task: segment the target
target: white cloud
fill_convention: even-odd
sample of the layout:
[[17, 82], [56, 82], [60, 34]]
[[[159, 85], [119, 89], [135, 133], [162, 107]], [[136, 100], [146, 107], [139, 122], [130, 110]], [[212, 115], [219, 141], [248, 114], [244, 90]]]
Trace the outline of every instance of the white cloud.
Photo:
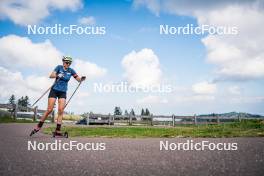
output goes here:
[[107, 70], [104, 68], [100, 67], [93, 63], [87, 62], [89, 61], [84, 61], [79, 59], [75, 59], [73, 63], [73, 67], [80, 76], [83, 75], [87, 76], [87, 79], [91, 79], [103, 76], [106, 74]]
[[133, 5], [135, 8], [139, 8], [140, 6], [144, 6], [144, 5], [152, 12], [157, 16], [159, 16], [160, 9], [160, 5], [159, 1], [155, 0], [135, 0], [133, 1]]
[[1, 52], [0, 59], [1, 65], [6, 67], [9, 68], [22, 68], [26, 67], [35, 68], [42, 70], [48, 70], [53, 69], [54, 65], [61, 63], [62, 54], [55, 48], [49, 40], [44, 41], [46, 42], [38, 43], [33, 43], [30, 39], [26, 37], [22, 37], [14, 35], [9, 35], [1, 38], [0, 39], [0, 54]]
[[23, 75], [19, 72], [12, 72], [0, 66], [0, 76], [1, 74], [0, 81], [0, 98], [6, 100], [13, 94], [17, 97], [19, 97], [27, 95], [32, 99], [37, 99], [40, 94], [52, 84], [52, 79], [51, 81], [48, 77], [32, 75], [27, 77], [23, 77]]
[[[0, 54], [1, 52], [0, 60], [1, 64], [0, 69], [0, 102], [7, 102], [8, 98], [13, 94], [18, 98], [22, 96], [28, 95], [32, 104], [51, 84], [54, 80], [48, 79], [48, 74], [53, 70], [56, 65], [61, 64], [61, 60], [62, 56], [61, 52], [54, 47], [50, 41], [46, 41], [41, 43], [34, 43], [29, 39], [25, 37], [21, 37], [15, 35], [11, 35], [0, 38]], [[86, 61], [78, 59], [74, 59], [73, 63], [73, 67], [79, 75], [86, 75], [88, 79], [94, 78], [102, 76], [106, 73], [106, 69], [100, 67], [93, 63]], [[80, 89], [75, 99], [78, 100], [78, 106], [84, 101], [85, 97], [89, 96], [88, 92]], [[46, 108], [47, 98], [43, 98], [38, 104], [41, 109]], [[69, 83], [69, 91], [70, 95], [76, 87], [76, 84]]]
[[11, 20], [16, 24], [22, 25], [24, 26], [30, 24], [36, 24], [50, 14], [51, 9], [54, 10], [58, 9], [59, 10], [63, 10], [68, 9], [73, 11], [77, 9], [82, 6], [82, 4], [81, 0], [62, 0], [64, 1], [56, 0], [37, 0], [39, 1], [33, 0], [1, 0], [0, 5], [0, 18], [7, 18]]
[[137, 103], [140, 104], [149, 104], [147, 105], [151, 104], [149, 105], [154, 104], [162, 104], [160, 103], [164, 104], [168, 103], [168, 100], [165, 98], [158, 96], [148, 95], [150, 96], [147, 96], [137, 100]]
[[[222, 1], [193, 1], [189, 0], [185, 1], [177, 0], [169, 0], [165, 1], [153, 0], [135, 0], [134, 3], [143, 6], [145, 6], [155, 14], [162, 12], [170, 13], [178, 15], [185, 15], [195, 17], [197, 20], [199, 25], [203, 25], [203, 24], [215, 26], [234, 26], [238, 28], [238, 35], [233, 36], [231, 35], [213, 35], [215, 36], [209, 35], [201, 40], [207, 49], [207, 61], [216, 65], [216, 71], [218, 78], [215, 80], [248, 80], [264, 78], [264, 36], [262, 30], [264, 27], [264, 10], [263, 12], [264, 2], [259, 0], [248, 0], [244, 1], [232, 0], [230, 1], [226, 0]], [[155, 4], [155, 8], [151, 8]]]
[[[29, 39], [25, 37], [21, 37], [14, 35], [4, 36], [4, 37], [0, 38], [0, 52], [1, 54], [0, 59], [1, 65], [7, 68], [12, 69], [21, 69], [28, 68], [33, 69], [44, 70], [47, 72], [51, 72], [57, 64], [61, 64], [62, 53], [56, 49], [49, 40], [41, 43], [34, 43]], [[89, 78], [93, 78], [97, 77], [102, 76], [106, 73], [106, 69], [100, 67], [93, 63], [92, 63], [78, 59], [74, 59], [73, 66], [79, 74], [85, 75]]]
[[216, 85], [211, 83], [209, 83], [205, 81], [204, 82], [200, 82], [193, 85], [192, 88], [193, 92], [199, 94], [212, 94], [216, 93], [217, 89]]
[[243, 104], [258, 103], [263, 103], [264, 101], [264, 96], [237, 96], [235, 97], [231, 97], [229, 101], [232, 104]]
[[125, 75], [124, 75], [127, 80], [132, 86], [139, 85], [147, 86], [160, 84], [162, 75], [162, 71], [161, 71], [158, 57], [156, 56], [154, 52], [150, 49], [145, 48], [138, 52], [133, 51], [124, 56], [122, 61], [122, 65], [125, 70]]
[[260, 78], [264, 78], [264, 47], [262, 44], [264, 41], [264, 36], [262, 33], [261, 28], [264, 27], [264, 21], [262, 20], [264, 17], [264, 13], [252, 7], [253, 8], [247, 7], [233, 6], [210, 12], [207, 16], [203, 21], [208, 24], [217, 26], [224, 25], [237, 26], [239, 33], [237, 36], [208, 36], [202, 40], [207, 49], [207, 58], [209, 62], [215, 64], [217, 67], [217, 73], [220, 78], [225, 79], [244, 80], [248, 80]]
[[199, 95], [195, 95], [179, 96], [175, 96], [174, 98], [174, 102], [175, 102], [182, 105], [184, 103], [186, 103], [190, 105], [196, 102], [204, 102], [213, 101], [217, 98], [216, 97], [212, 95], [200, 94]]
[[240, 87], [236, 86], [230, 86], [228, 89], [229, 93], [233, 94], [234, 95], [240, 95], [241, 94], [241, 90]]
[[86, 16], [88, 17], [83, 17], [78, 19], [78, 21], [80, 24], [87, 25], [94, 25], [96, 22], [95, 18], [92, 16]]

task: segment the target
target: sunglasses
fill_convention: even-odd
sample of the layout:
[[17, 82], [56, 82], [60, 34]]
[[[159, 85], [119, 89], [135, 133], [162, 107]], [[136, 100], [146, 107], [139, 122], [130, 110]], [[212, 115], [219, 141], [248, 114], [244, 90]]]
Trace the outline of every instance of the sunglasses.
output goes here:
[[72, 63], [70, 62], [64, 62], [68, 65], [70, 65]]

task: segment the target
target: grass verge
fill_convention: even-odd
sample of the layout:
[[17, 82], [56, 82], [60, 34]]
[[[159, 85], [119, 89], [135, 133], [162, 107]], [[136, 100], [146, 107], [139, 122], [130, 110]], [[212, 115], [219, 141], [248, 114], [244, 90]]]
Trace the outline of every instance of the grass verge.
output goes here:
[[[85, 127], [87, 126], [71, 127], [67, 126], [63, 128], [66, 131], [68, 131], [70, 136], [73, 137], [79, 136], [82, 137], [110, 137], [139, 138], [152, 137], [157, 138], [188, 137], [209, 137], [213, 138], [226, 137], [264, 137], [264, 120], [244, 120], [240, 122], [226, 123], [215, 125], [188, 125], [172, 127], [140, 127], [136, 126], [122, 127], [105, 126], [99, 127]], [[44, 129], [44, 133], [49, 134], [55, 128], [49, 128]]]
[[11, 117], [7, 116], [3, 116], [5, 117], [0, 117], [0, 123], [33, 123], [33, 121], [32, 120], [22, 119], [15, 119]]

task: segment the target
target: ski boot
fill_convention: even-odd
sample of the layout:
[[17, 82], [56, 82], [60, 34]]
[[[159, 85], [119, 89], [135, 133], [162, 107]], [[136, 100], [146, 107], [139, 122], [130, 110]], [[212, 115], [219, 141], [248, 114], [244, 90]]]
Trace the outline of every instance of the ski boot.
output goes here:
[[59, 137], [63, 137], [61, 138], [65, 137], [63, 138], [68, 138], [68, 132], [65, 132], [63, 133], [59, 131], [54, 131], [56, 132], [52, 132], [52, 134], [54, 138]]

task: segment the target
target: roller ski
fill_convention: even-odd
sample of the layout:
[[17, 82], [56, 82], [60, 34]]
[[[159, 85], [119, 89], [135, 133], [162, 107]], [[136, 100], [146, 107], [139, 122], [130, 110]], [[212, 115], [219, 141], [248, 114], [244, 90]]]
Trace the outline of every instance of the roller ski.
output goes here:
[[61, 138], [68, 138], [68, 132], [65, 132], [63, 133], [59, 131], [54, 131], [56, 132], [52, 132], [52, 134], [53, 138], [58, 138], [56, 137]]

